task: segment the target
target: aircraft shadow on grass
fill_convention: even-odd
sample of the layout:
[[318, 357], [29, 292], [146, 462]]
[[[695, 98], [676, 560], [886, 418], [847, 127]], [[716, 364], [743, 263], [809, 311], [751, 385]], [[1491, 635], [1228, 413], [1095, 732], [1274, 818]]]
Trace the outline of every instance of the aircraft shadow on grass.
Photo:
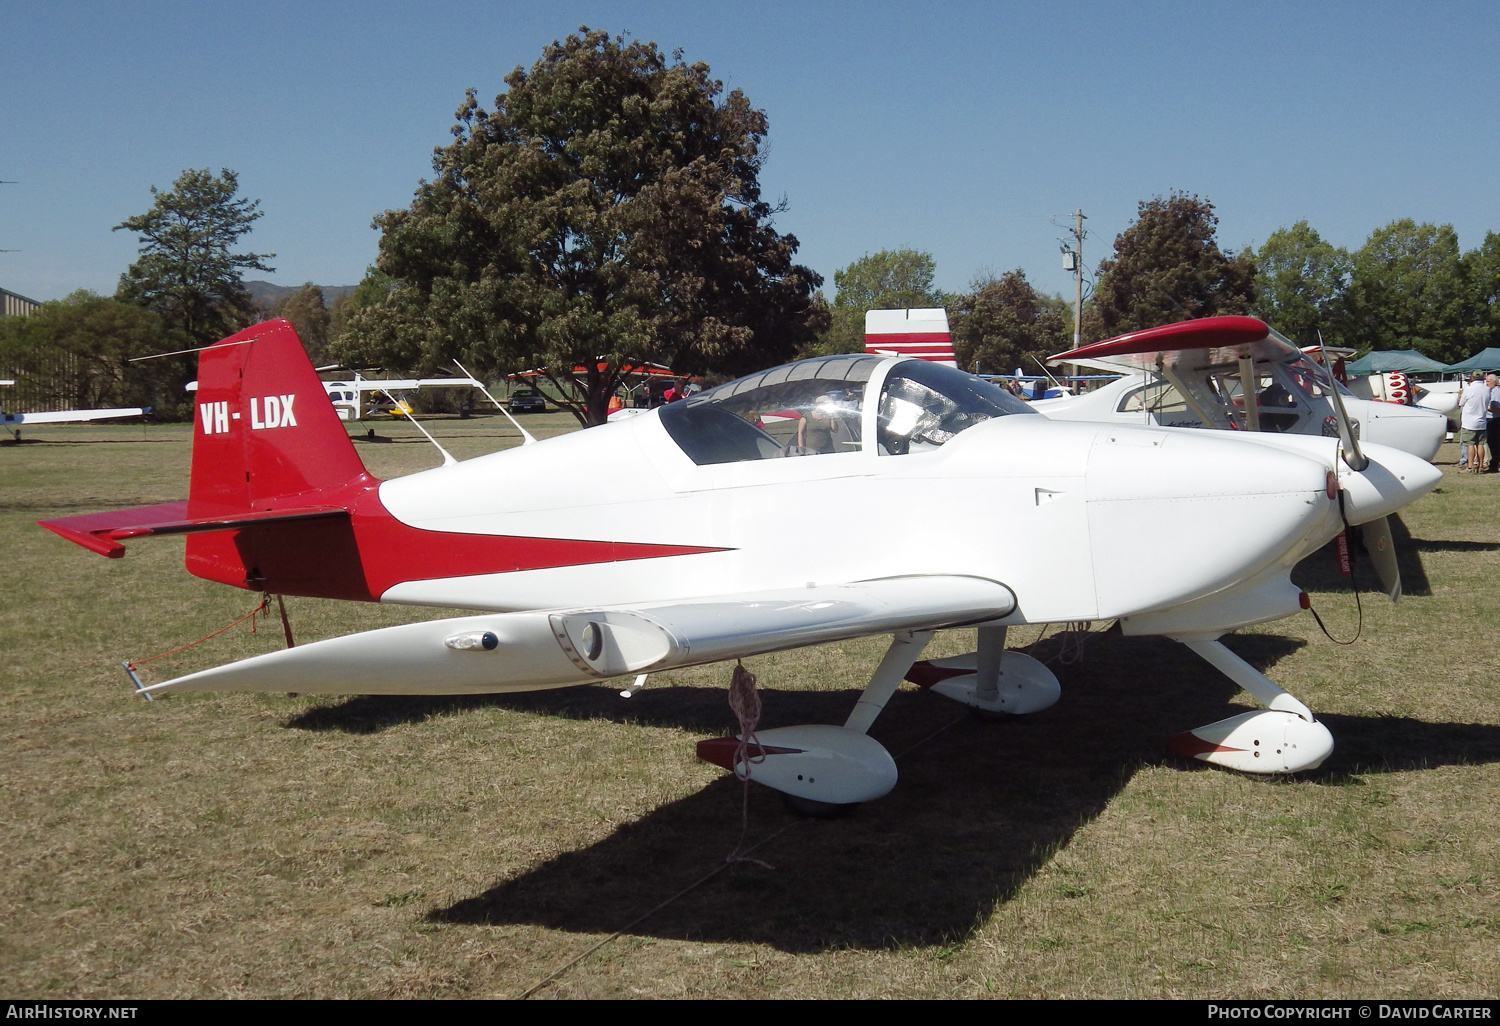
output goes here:
[[120, 438], [69, 439], [24, 437], [20, 439], [6, 437], [0, 439], [0, 447], [33, 446], [60, 447], [91, 447], [114, 445], [130, 445], [179, 443], [179, 439], [167, 437], [126, 439]]
[[[753, 854], [777, 868], [739, 863], [629, 929], [632, 934], [721, 942], [763, 943], [792, 953], [934, 945], [959, 941], [1006, 901], [1122, 789], [1138, 767], [1157, 764], [1222, 773], [1166, 753], [1163, 740], [1172, 734], [1243, 710], [1228, 703], [1236, 688], [1181, 647], [1156, 638], [1094, 638], [1089, 662], [1058, 668], [1064, 695], [1060, 705], [1024, 720], [980, 722], [937, 695], [900, 691], [870, 732], [898, 757], [901, 779], [893, 793], [837, 821], [802, 820], [783, 808], [778, 796], [764, 787], [749, 790], [749, 842], [789, 828]], [[719, 864], [741, 839], [741, 785], [727, 775], [695, 794], [662, 806], [585, 849], [569, 852], [429, 915], [430, 921], [459, 924], [526, 924], [586, 934], [607, 934], [625, 926]], [[355, 699], [301, 715], [287, 726], [365, 732], [476, 705], [685, 728], [711, 737], [734, 732], [722, 689], [648, 688], [626, 703], [604, 688], [445, 700]], [[1500, 728], [1381, 717], [1327, 716], [1339, 746], [1326, 765], [1308, 777], [1334, 787], [1353, 782], [1357, 774], [1466, 762], [1500, 762]], [[800, 722], [842, 722], [858, 692], [781, 692], [764, 679], [765, 728]], [[1229, 643], [1242, 657], [1263, 670], [1305, 643], [1273, 635], [1234, 637]]]
[[[1389, 519], [1405, 597], [1423, 597], [1432, 595], [1431, 587], [1422, 558], [1423, 554], [1433, 552], [1483, 553], [1500, 551], [1500, 543], [1456, 540], [1414, 538], [1398, 514], [1392, 514]], [[1334, 542], [1330, 542], [1317, 552], [1301, 561], [1294, 571], [1293, 579], [1300, 587], [1313, 592], [1347, 592], [1351, 590], [1351, 580], [1338, 574]], [[1378, 599], [1382, 591], [1371, 561], [1356, 542], [1353, 583], [1363, 595]]]

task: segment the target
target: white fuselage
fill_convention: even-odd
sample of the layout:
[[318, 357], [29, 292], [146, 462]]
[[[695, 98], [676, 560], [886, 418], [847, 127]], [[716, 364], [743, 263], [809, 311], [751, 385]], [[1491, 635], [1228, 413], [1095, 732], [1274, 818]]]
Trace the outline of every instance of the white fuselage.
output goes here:
[[[1001, 582], [1015, 593], [1019, 606], [1007, 623], [1094, 620], [1168, 608], [1230, 588], [1314, 550], [1343, 528], [1326, 479], [1339, 464], [1336, 440], [1278, 438], [1062, 423], [1025, 415], [1003, 416], [971, 428], [934, 450], [890, 456], [874, 443], [872, 430], [856, 450], [811, 457], [697, 465], [651, 414], [385, 482], [378, 493], [385, 509], [412, 528], [465, 534], [587, 539], [714, 548], [718, 551], [640, 560], [408, 581], [386, 590], [383, 601], [503, 611], [631, 604], [928, 574], [974, 575]], [[1388, 494], [1351, 499], [1350, 519], [1383, 515], [1421, 493], [1395, 483]], [[1418, 460], [1372, 445], [1373, 455], [1419, 475]]]

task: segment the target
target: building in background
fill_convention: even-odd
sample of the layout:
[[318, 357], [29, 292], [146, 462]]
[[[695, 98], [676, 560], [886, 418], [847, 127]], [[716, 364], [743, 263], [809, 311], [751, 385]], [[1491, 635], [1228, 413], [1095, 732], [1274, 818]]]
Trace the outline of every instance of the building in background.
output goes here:
[[40, 307], [41, 303], [0, 287], [0, 300], [3, 300], [3, 308], [0, 313], [6, 316], [30, 316]]

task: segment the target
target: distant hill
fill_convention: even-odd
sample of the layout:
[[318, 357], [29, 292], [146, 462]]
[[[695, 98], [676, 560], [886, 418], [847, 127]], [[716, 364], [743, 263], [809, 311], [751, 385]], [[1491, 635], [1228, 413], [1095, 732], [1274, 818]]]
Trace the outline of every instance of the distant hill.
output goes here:
[[[302, 286], [284, 286], [261, 280], [250, 280], [244, 282], [245, 287], [257, 302], [268, 308], [275, 303], [293, 296]], [[340, 286], [320, 285], [326, 305], [331, 306], [339, 297], [353, 292], [357, 286], [352, 285]]]

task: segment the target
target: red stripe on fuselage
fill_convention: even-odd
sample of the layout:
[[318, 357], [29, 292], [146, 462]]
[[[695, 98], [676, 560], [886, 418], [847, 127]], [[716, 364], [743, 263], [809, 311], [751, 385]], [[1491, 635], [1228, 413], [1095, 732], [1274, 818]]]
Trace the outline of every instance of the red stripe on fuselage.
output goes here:
[[404, 582], [597, 564], [719, 551], [723, 548], [602, 540], [475, 534], [426, 530], [405, 524], [390, 514], [379, 500], [377, 480], [366, 475], [345, 488], [318, 494], [319, 503], [343, 506], [351, 512], [349, 518], [275, 523], [226, 532], [189, 536], [187, 568], [196, 575], [232, 585], [279, 594], [374, 601], [392, 587]]

